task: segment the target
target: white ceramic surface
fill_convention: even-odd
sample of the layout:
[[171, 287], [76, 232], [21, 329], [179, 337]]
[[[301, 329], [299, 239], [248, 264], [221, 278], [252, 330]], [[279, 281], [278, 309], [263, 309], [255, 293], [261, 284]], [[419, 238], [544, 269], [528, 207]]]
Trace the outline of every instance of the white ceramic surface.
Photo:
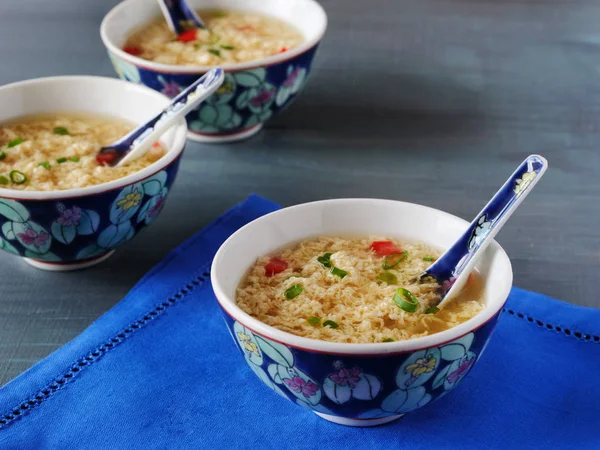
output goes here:
[[198, 133], [188, 130], [188, 139], [197, 142], [211, 144], [215, 144], [233, 142], [244, 140], [249, 138], [255, 135], [261, 131], [264, 125], [262, 123], [241, 132], [233, 134], [217, 135], [212, 136]]
[[340, 425], [355, 427], [372, 427], [386, 424], [401, 418], [404, 414], [390, 416], [381, 418], [373, 419], [351, 419], [327, 414], [316, 412], [314, 413], [324, 419], [333, 423]]
[[[281, 54], [262, 59], [235, 64], [223, 65], [225, 71], [236, 71], [273, 64], [289, 59], [304, 52], [312, 47], [322, 38], [327, 26], [327, 17], [322, 7], [315, 0], [188, 0], [188, 4], [194, 9], [207, 8], [232, 9], [258, 13], [274, 16], [291, 24], [298, 28], [305, 38], [305, 42], [298, 47]], [[101, 24], [100, 31], [102, 40], [107, 49], [121, 58], [135, 65], [141, 65], [150, 69], [170, 73], [195, 73], [208, 70], [214, 66], [182, 66], [162, 64], [140, 59], [125, 52], [121, 49], [131, 31], [145, 24], [149, 21], [161, 15], [161, 10], [157, 2], [145, 0], [125, 0], [107, 14]]]
[[234, 233], [221, 247], [214, 258], [211, 271], [211, 278], [214, 291], [220, 304], [232, 317], [258, 333], [274, 340], [294, 347], [344, 355], [359, 354], [383, 354], [405, 352], [434, 346], [456, 339], [484, 324], [502, 308], [512, 286], [512, 271], [509, 258], [496, 241], [492, 242], [476, 267], [485, 280], [484, 297], [485, 309], [475, 317], [451, 329], [432, 335], [406, 341], [369, 344], [352, 344], [328, 342], [300, 337], [284, 332], [260, 322], [244, 312], [235, 305], [235, 294], [236, 288], [249, 268], [257, 258], [300, 240], [321, 235], [383, 235], [410, 241], [421, 242], [441, 249], [446, 248], [467, 228], [469, 222], [444, 212], [420, 205], [388, 200], [366, 199], [338, 199], [309, 203], [283, 209], [259, 218]]

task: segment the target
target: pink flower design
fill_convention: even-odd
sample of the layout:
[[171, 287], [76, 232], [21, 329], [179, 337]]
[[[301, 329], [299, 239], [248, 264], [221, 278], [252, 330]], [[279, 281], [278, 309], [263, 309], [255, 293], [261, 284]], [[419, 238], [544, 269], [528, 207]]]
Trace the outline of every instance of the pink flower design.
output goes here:
[[287, 78], [283, 83], [284, 88], [285, 87], [292, 87], [298, 77], [301, 70], [301, 68], [297, 67]]
[[257, 107], [261, 107], [267, 103], [273, 98], [275, 94], [275, 90], [274, 89], [270, 90], [266, 89], [261, 90], [256, 96], [252, 98], [250, 102], [253, 106]]
[[295, 375], [292, 379], [287, 378], [283, 379], [283, 380], [288, 387], [295, 392], [302, 393], [305, 398], [308, 398], [312, 396], [317, 392], [318, 388], [316, 384], [311, 381], [307, 381]]
[[359, 368], [355, 367], [351, 369], [342, 368], [337, 372], [330, 375], [329, 374], [329, 378], [335, 383], [341, 386], [348, 386], [353, 389], [360, 380], [360, 376], [361, 372]]
[[458, 368], [454, 372], [450, 373], [447, 379], [450, 383], [454, 383], [464, 376], [470, 368], [475, 362], [475, 358], [468, 360], [463, 360], [460, 364]]
[[164, 202], [164, 197], [162, 197], [158, 199], [158, 200], [148, 211], [147, 216], [152, 218], [153, 217], [159, 213], [163, 206]]
[[61, 216], [57, 220], [58, 223], [65, 226], [78, 226], [80, 222], [81, 218], [81, 213], [82, 211], [80, 207], [74, 206], [70, 209], [65, 208], [64, 205], [59, 205], [58, 209], [61, 213]]
[[450, 279], [443, 282], [443, 284], [442, 288], [444, 293], [447, 293], [454, 284], [456, 280], [456, 277], [451, 277]]
[[46, 232], [42, 231], [38, 234], [33, 229], [29, 228], [25, 233], [19, 233], [18, 236], [25, 245], [33, 245], [38, 248], [44, 245], [49, 238], [49, 236]]
[[174, 82], [166, 82], [165, 80], [163, 88], [161, 91], [163, 94], [171, 98], [173, 98], [177, 96], [181, 91], [181, 87]]

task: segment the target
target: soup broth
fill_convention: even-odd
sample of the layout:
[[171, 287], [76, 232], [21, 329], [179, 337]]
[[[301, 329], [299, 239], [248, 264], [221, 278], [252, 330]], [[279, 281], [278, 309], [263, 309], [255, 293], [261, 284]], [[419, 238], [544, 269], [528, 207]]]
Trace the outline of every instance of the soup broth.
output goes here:
[[173, 34], [162, 17], [158, 18], [131, 34], [122, 49], [131, 54], [147, 60], [163, 64], [192, 66], [199, 65], [212, 66], [245, 62], [264, 58], [285, 52], [300, 45], [304, 39], [300, 32], [293, 26], [276, 18], [255, 13], [227, 10], [199, 10], [198, 14], [207, 26], [205, 30], [190, 29], [178, 36]]
[[112, 143], [125, 135], [133, 129], [134, 125], [121, 119], [90, 114], [58, 113], [22, 117], [0, 124], [0, 188], [4, 188], [39, 191], [48, 191], [87, 187], [115, 180], [137, 172], [159, 160], [167, 151], [158, 143], [142, 157], [123, 166], [115, 167], [106, 166], [96, 160], [97, 152], [101, 147]]
[[[482, 296], [483, 282], [478, 275], [472, 274], [468, 283], [458, 296], [439, 310], [435, 307], [440, 300], [442, 287], [433, 280], [418, 282], [416, 278], [441, 255], [439, 251], [426, 245], [405, 243], [390, 238], [372, 237], [364, 239], [343, 239], [332, 236], [306, 240], [272, 255], [259, 258], [237, 289], [236, 302], [241, 309], [262, 322], [289, 333], [309, 338], [345, 343], [373, 343], [405, 340], [429, 335], [449, 329], [472, 318], [483, 309]], [[417, 302], [416, 308], [405, 306], [412, 296]]]

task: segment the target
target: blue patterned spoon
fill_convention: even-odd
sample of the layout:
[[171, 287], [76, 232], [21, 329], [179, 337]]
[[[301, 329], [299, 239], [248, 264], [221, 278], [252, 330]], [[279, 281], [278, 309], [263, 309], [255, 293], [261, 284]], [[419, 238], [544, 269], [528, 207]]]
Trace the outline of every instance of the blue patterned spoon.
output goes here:
[[466, 231], [443, 255], [419, 276], [419, 278], [432, 277], [442, 286], [442, 296], [438, 308], [458, 294], [467, 280], [477, 261], [489, 244], [546, 171], [548, 164], [544, 158], [538, 155], [530, 155], [517, 169], [471, 223]]
[[208, 72], [174, 98], [168, 106], [150, 120], [132, 131], [118, 141], [108, 146], [102, 147], [95, 158], [99, 163], [112, 166], [123, 165], [144, 155], [165, 131], [179, 119], [187, 114], [200, 103], [215, 92], [223, 82], [224, 78], [223, 70], [215, 67]]
[[186, 0], [158, 0], [158, 3], [167, 22], [168, 26], [173, 33], [179, 35], [186, 31], [196, 28], [207, 29], [205, 25], [193, 9], [188, 4]]

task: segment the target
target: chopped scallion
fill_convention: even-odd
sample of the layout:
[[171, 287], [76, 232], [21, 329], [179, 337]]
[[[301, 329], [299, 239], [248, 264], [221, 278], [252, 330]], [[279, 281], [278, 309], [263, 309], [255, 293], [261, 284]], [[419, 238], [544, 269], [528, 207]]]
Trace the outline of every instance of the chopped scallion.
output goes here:
[[384, 282], [388, 284], [397, 284], [398, 280], [397, 276], [393, 273], [389, 272], [384, 272], [380, 274], [379, 279], [379, 280]]
[[318, 325], [320, 322], [320, 318], [313, 316], [308, 319], [307, 320], [308, 323], [314, 326]]
[[383, 269], [386, 270], [390, 269], [396, 266], [403, 260], [407, 258], [408, 254], [406, 250], [401, 253], [397, 253], [390, 255], [387, 256], [384, 260], [383, 265]]
[[334, 266], [334, 267], [331, 268], [330, 273], [343, 279], [348, 273], [347, 271], [340, 269]]
[[56, 161], [59, 165], [60, 164], [67, 162], [67, 158], [66, 157], [63, 157], [56, 159]]
[[9, 173], [9, 174], [11, 181], [15, 184], [20, 184], [18, 185], [25, 183], [27, 180], [27, 176], [23, 173], [19, 171], [15, 170], [14, 170]]
[[386, 343], [387, 342], [394, 342], [394, 340], [390, 338], [387, 338], [382, 341], [382, 342]]
[[323, 322], [323, 327], [329, 326], [330, 327], [334, 329], [339, 327], [339, 325], [335, 322], [331, 320], [325, 320], [327, 321]]
[[435, 313], [439, 312], [439, 308], [435, 307], [437, 306], [434, 306], [427, 308], [425, 311], [426, 314], [437, 314]]
[[51, 167], [50, 163], [47, 161], [45, 161], [40, 163], [39, 162], [38, 166], [44, 167], [44, 168], [49, 170]]
[[436, 261], [435, 260], [435, 258], [431, 256], [425, 256], [424, 258], [423, 256], [423, 261], [430, 262]]
[[288, 299], [292, 299], [296, 297], [302, 293], [303, 289], [302, 285], [298, 284], [292, 286], [285, 291], [285, 297]]
[[227, 50], [234, 50], [235, 47], [234, 46], [226, 45], [220, 45], [221, 48]]
[[318, 257], [317, 260], [319, 262], [325, 267], [327, 268], [331, 268], [332, 266], [330, 259], [332, 253], [326, 253]]
[[217, 49], [209, 49], [208, 52], [218, 57], [221, 57], [221, 54], [219, 50]]
[[9, 183], [9, 179], [7, 177], [0, 175], [0, 185], [7, 185]]
[[0, 160], [2, 160], [6, 158], [6, 153], [4, 151], [0, 150]]
[[64, 127], [56, 127], [53, 129], [53, 133], [59, 135], [69, 135], [69, 134], [68, 130]]
[[73, 157], [69, 157], [68, 159], [73, 162], [78, 162], [80, 161], [80, 157], [76, 156], [71, 156]]
[[18, 137], [8, 143], [6, 147], [10, 148], [14, 147], [24, 142], [24, 139], [20, 137]]
[[403, 310], [411, 313], [416, 311], [418, 306], [418, 300], [411, 292], [406, 289], [402, 288], [398, 288], [394, 294], [393, 300], [396, 305]]

